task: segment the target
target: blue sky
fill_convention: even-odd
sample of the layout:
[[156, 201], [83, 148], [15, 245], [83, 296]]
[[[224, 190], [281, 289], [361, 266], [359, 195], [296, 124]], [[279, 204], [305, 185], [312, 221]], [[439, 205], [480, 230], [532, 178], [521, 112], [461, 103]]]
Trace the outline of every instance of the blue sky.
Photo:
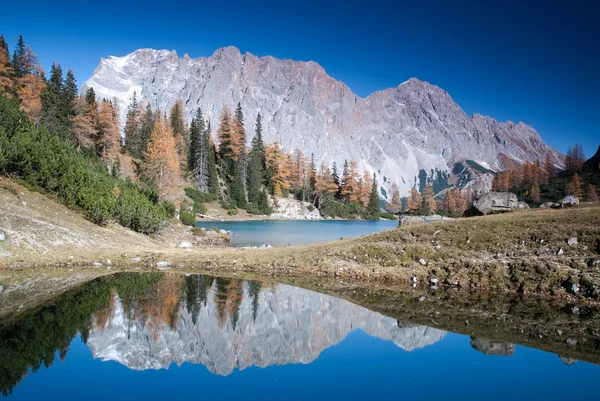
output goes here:
[[20, 33], [40, 58], [47, 71], [53, 61], [73, 70], [80, 84], [89, 77], [102, 57], [124, 55], [140, 47], [174, 49], [181, 55], [187, 53], [192, 57], [209, 56], [219, 47], [231, 45], [260, 56], [265, 55], [318, 62], [334, 77], [347, 83], [352, 90], [363, 97], [376, 90], [395, 86], [413, 76], [444, 88], [468, 114], [479, 113], [489, 115], [499, 120], [523, 121], [535, 127], [546, 142], [563, 152], [574, 142], [582, 143], [587, 156], [592, 156], [600, 143], [600, 131], [597, 120], [600, 115], [600, 26], [595, 19], [600, 12], [593, 1], [569, 1], [555, 4], [551, 1], [391, 1], [225, 1], [221, 2], [141, 1], [65, 1], [57, 2], [32, 0], [26, 3], [13, 1], [2, 5], [0, 16], [0, 33], [4, 35], [12, 49]]

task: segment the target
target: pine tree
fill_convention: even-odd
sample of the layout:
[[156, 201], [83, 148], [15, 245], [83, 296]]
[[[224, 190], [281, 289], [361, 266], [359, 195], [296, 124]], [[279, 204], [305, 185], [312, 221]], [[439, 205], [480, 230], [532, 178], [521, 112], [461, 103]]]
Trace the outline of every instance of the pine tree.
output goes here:
[[[262, 190], [265, 179], [265, 172], [263, 166], [264, 155], [263, 150], [264, 144], [262, 143], [262, 139], [259, 135], [259, 130], [258, 128], [256, 134], [252, 140], [252, 146], [250, 152], [250, 158], [248, 172], [247, 189], [248, 187], [248, 199], [250, 203], [258, 204], [262, 196]], [[257, 121], [257, 126], [259, 127], [259, 121]]]
[[211, 133], [211, 126], [209, 120], [206, 125], [206, 129], [204, 133], [204, 143], [208, 143], [209, 145], [208, 170], [209, 174], [209, 192], [214, 195], [219, 195], [220, 191], [218, 174], [217, 167], [217, 150], [215, 145], [212, 140]]
[[341, 190], [341, 196], [351, 203], [358, 203], [359, 199], [360, 187], [358, 183], [358, 179], [359, 175], [357, 163], [353, 160], [351, 160], [349, 165], [345, 164], [344, 169], [343, 184]]
[[142, 118], [141, 127], [139, 146], [138, 150], [141, 154], [142, 160], [147, 150], [151, 135], [154, 128], [156, 116], [149, 103], [148, 105], [147, 103], [145, 111]]
[[49, 131], [54, 133], [64, 139], [73, 142], [75, 142], [70, 128], [71, 118], [74, 114], [74, 106], [66, 102], [70, 98], [71, 88], [69, 88], [68, 95], [63, 82], [62, 73], [62, 69], [58, 63], [52, 65], [49, 81], [41, 94], [42, 114], [41, 123], [47, 127]]
[[365, 217], [372, 220], [379, 220], [380, 216], [380, 200], [378, 192], [378, 188], [376, 176], [374, 172], [373, 176], [371, 190], [368, 205], [364, 214]]
[[337, 162], [333, 161], [332, 168], [332, 175], [334, 183], [338, 186], [338, 189], [341, 188], [340, 183], [340, 178], [336, 163]]
[[[94, 90], [93, 87], [90, 87], [85, 93], [85, 99], [88, 104], [91, 105], [96, 102], [96, 95]], [[134, 98], [135, 96], [135, 91], [134, 93]]]
[[262, 287], [262, 283], [258, 281], [250, 280], [248, 282], [248, 293], [252, 300], [253, 320], [255, 323], [258, 313], [259, 299]]
[[261, 115], [262, 114], [258, 113], [256, 123], [255, 135], [256, 143], [253, 142], [253, 148], [255, 145], [261, 157], [262, 168], [265, 173], [264, 181], [264, 185], [269, 188], [270, 184], [270, 178], [266, 174], [267, 167], [266, 162], [266, 155], [265, 146], [262, 134], [262, 120]]
[[[75, 116], [75, 99], [77, 98], [77, 94], [78, 90], [75, 78], [73, 72], [70, 68], [67, 72], [63, 86], [63, 93], [62, 91], [64, 112], [68, 120], [69, 120]], [[113, 104], [113, 112], [116, 105]]]
[[190, 155], [188, 160], [189, 164], [189, 168], [192, 172], [196, 184], [200, 190], [208, 192], [210, 184], [210, 145], [209, 141], [210, 137], [206, 133], [206, 125], [200, 108], [198, 108], [190, 127]]
[[311, 153], [310, 165], [309, 174], [309, 190], [311, 194], [315, 192], [316, 190], [317, 174], [315, 160], [314, 155], [315, 154]]
[[24, 62], [25, 50], [26, 46], [24, 41], [22, 35], [19, 35], [18, 43], [13, 53], [12, 63], [12, 67], [15, 75], [18, 78], [22, 77], [26, 74]]
[[125, 149], [129, 154], [129, 155], [135, 159], [142, 159], [144, 150], [143, 148], [142, 127], [142, 111], [138, 102], [136, 92], [134, 91], [132, 99], [127, 109], [126, 120], [124, 129], [125, 139]]

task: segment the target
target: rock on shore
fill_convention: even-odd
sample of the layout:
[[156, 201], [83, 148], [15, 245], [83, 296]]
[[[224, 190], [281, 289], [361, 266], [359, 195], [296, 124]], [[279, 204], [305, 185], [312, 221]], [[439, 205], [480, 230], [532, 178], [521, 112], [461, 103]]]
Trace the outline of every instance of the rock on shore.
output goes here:
[[292, 197], [288, 197], [279, 199], [273, 202], [273, 212], [270, 216], [271, 219], [278, 220], [321, 220], [322, 218], [318, 209], [308, 202], [304, 202], [297, 200]]

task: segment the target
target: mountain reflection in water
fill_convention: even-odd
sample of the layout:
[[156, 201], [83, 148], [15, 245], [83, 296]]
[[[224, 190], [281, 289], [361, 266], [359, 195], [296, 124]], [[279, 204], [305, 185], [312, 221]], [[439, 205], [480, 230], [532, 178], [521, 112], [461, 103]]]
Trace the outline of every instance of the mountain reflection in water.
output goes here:
[[[569, 312], [550, 312], [562, 325], [560, 331], [529, 320], [546, 337], [555, 331], [560, 339], [536, 343], [541, 336], [508, 335], [515, 330], [496, 318], [491, 303], [483, 314], [472, 306], [438, 310], [449, 298], [440, 297], [441, 304], [422, 302], [407, 295], [371, 291], [364, 294], [350, 290], [343, 297], [417, 324], [405, 323], [343, 299], [287, 285], [196, 275], [122, 273], [95, 280], [65, 294], [44, 305], [0, 322], [0, 390], [4, 396], [17, 399], [55, 399], [108, 399], [114, 386], [124, 389], [117, 398], [137, 399], [198, 398], [192, 382], [201, 381], [206, 396], [237, 400], [236, 386], [246, 386], [250, 399], [280, 399], [295, 393], [298, 399], [366, 398], [394, 396], [399, 379], [408, 398], [438, 398], [435, 392], [423, 394], [432, 379], [458, 399], [479, 399], [482, 389], [496, 389], [490, 399], [503, 399], [520, 390], [529, 398], [561, 399], [565, 396], [591, 394], [599, 367], [576, 359], [598, 360], [595, 312], [582, 310], [569, 324]], [[512, 339], [556, 352], [573, 349], [562, 357], [513, 344]], [[460, 332], [463, 324], [472, 328], [471, 338], [428, 326], [433, 325]], [[525, 307], [515, 302], [507, 307], [524, 318]], [[573, 389], [562, 388], [560, 378], [578, 383]], [[518, 333], [530, 332], [531, 326], [522, 326]], [[505, 386], [497, 389], [496, 380], [503, 380]], [[578, 344], [570, 345], [578, 332]], [[90, 393], [89, 388], [107, 382]], [[463, 310], [469, 311], [469, 324]]]
[[324, 349], [339, 343], [353, 330], [360, 329], [371, 336], [393, 341], [400, 348], [409, 351], [435, 343], [445, 336], [444, 331], [424, 326], [400, 327], [395, 320], [346, 301], [310, 291], [285, 285], [264, 286], [259, 282], [197, 276], [167, 276], [146, 293], [130, 301], [121, 299], [116, 292], [111, 295], [110, 306], [95, 314], [87, 343], [95, 357], [105, 360], [115, 360], [135, 370], [168, 368], [171, 363], [181, 364], [185, 362], [200, 363], [216, 374], [227, 375], [237, 368], [241, 370], [251, 366], [263, 367], [296, 363], [309, 363], [315, 360]]

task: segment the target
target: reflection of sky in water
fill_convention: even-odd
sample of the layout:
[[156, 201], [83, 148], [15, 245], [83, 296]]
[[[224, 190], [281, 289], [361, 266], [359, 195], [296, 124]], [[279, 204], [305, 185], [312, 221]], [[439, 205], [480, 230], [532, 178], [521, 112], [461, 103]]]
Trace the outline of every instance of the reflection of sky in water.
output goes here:
[[245, 246], [260, 245], [268, 243], [274, 246], [299, 245], [337, 240], [341, 237], [350, 238], [396, 228], [398, 221], [368, 221], [352, 220], [350, 221], [261, 221], [239, 222], [200, 222], [197, 226], [209, 228], [213, 226], [233, 232], [231, 245], [241, 245]]
[[89, 350], [78, 337], [73, 340], [70, 351], [62, 364], [58, 359], [50, 369], [41, 368], [38, 372], [25, 378], [9, 398], [17, 400], [77, 400], [105, 400], [136, 399], [153, 400], [204, 399], [227, 400], [270, 399], [329, 399], [414, 399], [499, 400], [526, 399], [530, 400], [593, 399], [598, 395], [598, 366], [580, 362], [567, 366], [556, 355], [519, 346], [511, 357], [489, 356], [476, 351], [469, 345], [470, 338], [462, 335], [449, 334], [433, 345], [410, 352], [403, 351], [391, 342], [370, 337], [360, 331], [354, 331], [340, 344], [325, 350], [316, 361], [306, 365], [299, 364], [261, 368], [251, 367], [224, 377], [212, 374], [202, 365], [185, 364], [180, 367], [173, 365], [167, 370], [133, 371], [118, 363], [94, 360]]

